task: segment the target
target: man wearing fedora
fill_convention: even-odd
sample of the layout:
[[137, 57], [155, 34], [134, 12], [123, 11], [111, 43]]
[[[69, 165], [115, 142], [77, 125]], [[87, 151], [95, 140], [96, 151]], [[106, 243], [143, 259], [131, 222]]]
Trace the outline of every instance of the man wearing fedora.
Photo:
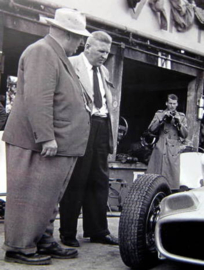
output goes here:
[[86, 151], [84, 156], [78, 159], [68, 187], [64, 194], [60, 204], [60, 236], [63, 244], [76, 247], [80, 245], [76, 238], [77, 230], [77, 220], [82, 207], [83, 213], [83, 221], [84, 237], [89, 237], [91, 242], [94, 242], [113, 245], [118, 245], [118, 239], [111, 235], [108, 228], [107, 215], [107, 204], [109, 188], [108, 154], [113, 152], [113, 118], [112, 95], [111, 91], [113, 86], [109, 79], [109, 72], [103, 64], [106, 60], [110, 52], [112, 42], [112, 38], [104, 31], [95, 31], [86, 41], [84, 52], [77, 56], [70, 57], [70, 60], [89, 100], [88, 104], [91, 112], [91, 129]]
[[31, 45], [25, 50], [20, 58], [18, 70], [18, 82], [17, 93], [12, 110], [7, 123], [3, 137], [7, 147], [7, 197], [5, 219], [5, 242], [3, 247], [6, 252], [4, 260], [11, 262], [35, 265], [51, 264], [51, 258], [66, 259], [77, 257], [76, 249], [63, 249], [55, 240], [50, 232], [57, 212], [56, 207], [62, 196], [67, 186], [77, 158], [84, 155], [88, 139], [90, 127], [90, 116], [85, 104], [85, 97], [77, 77], [67, 56], [71, 56], [77, 49], [83, 36], [91, 35], [86, 29], [86, 20], [83, 14], [75, 10], [63, 8], [56, 10], [54, 19], [46, 19], [51, 26], [49, 34], [44, 38]]

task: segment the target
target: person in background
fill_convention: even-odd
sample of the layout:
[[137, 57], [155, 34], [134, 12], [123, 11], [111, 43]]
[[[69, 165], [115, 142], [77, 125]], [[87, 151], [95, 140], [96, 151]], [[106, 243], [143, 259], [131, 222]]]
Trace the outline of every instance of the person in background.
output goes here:
[[108, 228], [107, 215], [107, 204], [109, 189], [108, 153], [113, 153], [113, 137], [112, 124], [113, 122], [111, 84], [109, 80], [109, 75], [108, 71], [103, 64], [107, 58], [111, 48], [112, 38], [106, 33], [102, 31], [95, 31], [86, 41], [84, 52], [77, 56], [71, 57], [70, 60], [89, 100], [88, 104], [91, 112], [91, 129], [85, 155], [79, 158], [76, 165], [68, 187], [60, 203], [60, 237], [63, 244], [70, 246], [79, 246], [79, 242], [76, 238], [77, 230], [77, 221], [82, 207], [83, 212], [83, 223], [84, 237], [90, 237], [90, 241], [100, 243], [118, 245], [118, 239], [111, 235]]
[[8, 113], [7, 115], [4, 105], [3, 107], [3, 102], [5, 102], [5, 97], [4, 95], [0, 95], [0, 129], [1, 131], [4, 130], [5, 125], [8, 117]]
[[5, 240], [3, 248], [6, 252], [5, 261], [10, 262], [34, 265], [43, 265], [51, 263], [51, 258], [66, 259], [77, 257], [77, 249], [63, 249], [55, 240], [52, 234], [53, 224], [56, 214], [56, 208], [67, 186], [78, 156], [84, 156], [90, 129], [90, 116], [85, 106], [83, 93], [79, 81], [67, 56], [74, 54], [81, 42], [83, 36], [91, 35], [86, 29], [86, 20], [84, 15], [77, 11], [65, 8], [61, 8], [56, 10], [54, 19], [46, 18], [50, 25], [50, 30], [47, 36], [28, 47], [19, 58], [17, 93], [2, 139], [6, 142], [7, 162], [7, 196], [5, 218]]
[[16, 94], [17, 84], [17, 77], [12, 76], [8, 76], [7, 83], [6, 101], [6, 105], [5, 108], [7, 113], [10, 113]]
[[151, 133], [158, 135], [158, 140], [150, 158], [147, 169], [146, 173], [160, 174], [166, 177], [168, 182], [171, 189], [179, 189], [179, 165], [180, 147], [182, 143], [182, 140], [186, 139], [188, 134], [187, 120], [185, 114], [176, 110], [178, 103], [178, 98], [175, 94], [170, 94], [167, 98], [166, 106], [166, 110], [158, 110], [155, 114], [153, 119], [148, 128]]

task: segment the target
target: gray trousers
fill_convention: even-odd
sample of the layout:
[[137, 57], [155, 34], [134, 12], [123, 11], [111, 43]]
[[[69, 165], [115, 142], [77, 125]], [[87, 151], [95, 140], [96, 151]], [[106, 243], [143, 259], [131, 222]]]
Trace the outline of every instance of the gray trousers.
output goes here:
[[51, 237], [52, 225], [57, 214], [56, 207], [61, 199], [68, 184], [77, 159], [76, 157], [62, 157], [60, 156], [43, 158], [39, 153], [7, 144], [6, 150], [7, 158], [7, 192], [5, 218], [5, 242], [2, 248], [7, 251], [12, 251], [21, 252], [25, 254], [35, 253], [37, 249], [37, 244], [44, 239]]

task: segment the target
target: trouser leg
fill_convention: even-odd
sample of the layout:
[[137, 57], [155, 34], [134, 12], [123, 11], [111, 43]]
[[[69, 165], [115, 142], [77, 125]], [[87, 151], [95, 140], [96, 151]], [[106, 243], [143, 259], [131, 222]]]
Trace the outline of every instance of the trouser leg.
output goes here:
[[79, 157], [67, 188], [62, 199], [60, 203], [60, 227], [59, 231], [61, 236], [65, 237], [74, 238], [76, 237], [77, 229], [78, 218], [80, 213], [84, 198], [86, 190], [87, 182], [87, 177], [90, 170], [91, 163], [92, 157], [92, 147], [90, 147], [90, 137], [89, 140], [86, 151], [85, 155], [83, 157]]
[[9, 145], [7, 147], [7, 201], [5, 217], [5, 238], [4, 249], [7, 251], [12, 251], [21, 252], [28, 254], [36, 252], [36, 246], [46, 229], [47, 225], [52, 217], [54, 209], [57, 203], [65, 180], [69, 172], [74, 164], [75, 158], [60, 157], [44, 158], [38, 153]]
[[53, 212], [52, 216], [48, 225], [43, 235], [38, 243], [38, 246], [46, 245], [51, 243], [55, 241], [55, 240], [53, 236], [54, 230], [54, 222], [58, 213], [59, 213], [59, 204], [62, 199], [68, 185], [76, 163], [77, 159], [75, 158], [73, 165], [70, 169], [61, 189], [57, 204], [56, 204], [54, 209]]
[[79, 157], [68, 187], [60, 204], [60, 233], [65, 237], [69, 237], [71, 238], [76, 236], [77, 228], [77, 222], [81, 207], [83, 208], [83, 220], [84, 236], [87, 237], [94, 235], [106, 235], [109, 233], [106, 214], [107, 214], [107, 207], [108, 191], [109, 187], [108, 182], [109, 177], [108, 176], [108, 131], [107, 120], [92, 120], [90, 135], [85, 155], [80, 158]]
[[[90, 174], [88, 189], [87, 187], [86, 196], [83, 205], [83, 217], [84, 235], [85, 237], [102, 236], [109, 234], [108, 226], [107, 221], [107, 204], [109, 188], [108, 171], [108, 165], [104, 163], [103, 165], [98, 163], [93, 170], [91, 176]], [[103, 157], [103, 162], [107, 158]], [[101, 158], [104, 155], [100, 154]]]
[[107, 204], [109, 189], [109, 180], [108, 157], [108, 131], [107, 120], [103, 119], [96, 119], [92, 124], [95, 131], [95, 138], [93, 146], [93, 155], [91, 168], [90, 173], [88, 179], [88, 184], [84, 200], [83, 207], [83, 217], [84, 235], [85, 237], [102, 236], [109, 234], [108, 226], [107, 221]]

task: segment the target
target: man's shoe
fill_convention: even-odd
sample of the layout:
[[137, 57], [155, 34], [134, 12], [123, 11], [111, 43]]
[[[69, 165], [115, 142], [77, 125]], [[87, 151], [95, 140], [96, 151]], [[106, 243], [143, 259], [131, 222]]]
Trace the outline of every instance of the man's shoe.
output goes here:
[[99, 237], [92, 237], [90, 238], [90, 242], [95, 243], [99, 243], [113, 245], [118, 245], [119, 243], [118, 244], [118, 239], [110, 234], [105, 236]]
[[74, 258], [78, 256], [78, 251], [75, 249], [65, 249], [61, 247], [58, 243], [54, 242], [49, 246], [47, 247], [38, 247], [38, 253], [41, 254], [45, 255], [49, 255], [53, 258], [62, 259], [69, 259]]
[[60, 235], [61, 241], [62, 243], [67, 246], [78, 247], [80, 246], [79, 242], [76, 238], [72, 238], [61, 236]]
[[40, 255], [36, 253], [34, 254], [30, 254], [28, 255], [21, 253], [7, 251], [5, 255], [5, 261], [7, 262], [18, 263], [32, 265], [46, 265], [51, 264], [51, 257], [46, 255]]

